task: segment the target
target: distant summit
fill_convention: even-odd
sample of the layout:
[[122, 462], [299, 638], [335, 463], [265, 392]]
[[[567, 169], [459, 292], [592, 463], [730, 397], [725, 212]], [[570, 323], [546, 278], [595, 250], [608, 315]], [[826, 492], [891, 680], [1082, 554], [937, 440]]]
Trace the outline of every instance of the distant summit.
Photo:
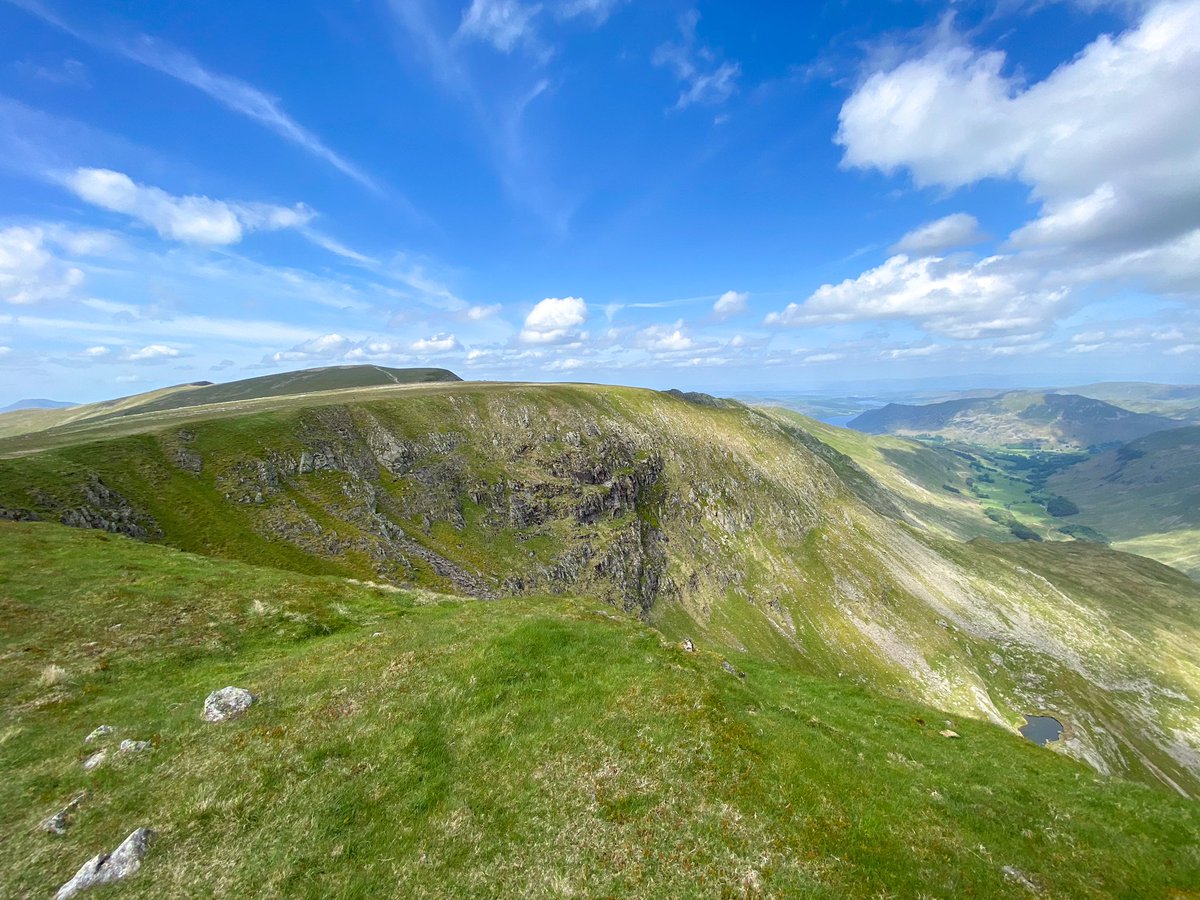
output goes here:
[[71, 407], [76, 403], [39, 398], [28, 398], [19, 400], [5, 407], [0, 409], [0, 414], [25, 410], [48, 409], [59, 409]]
[[458, 375], [444, 368], [392, 368], [374, 365], [324, 367], [265, 375], [221, 384], [199, 381], [176, 385], [139, 394], [79, 406], [43, 400], [20, 401], [26, 404], [55, 404], [41, 407], [11, 407], [4, 413], [19, 409], [21, 414], [0, 415], [0, 438], [64, 428], [84, 428], [125, 417], [179, 410], [200, 406], [299, 396], [324, 392], [463, 381]]

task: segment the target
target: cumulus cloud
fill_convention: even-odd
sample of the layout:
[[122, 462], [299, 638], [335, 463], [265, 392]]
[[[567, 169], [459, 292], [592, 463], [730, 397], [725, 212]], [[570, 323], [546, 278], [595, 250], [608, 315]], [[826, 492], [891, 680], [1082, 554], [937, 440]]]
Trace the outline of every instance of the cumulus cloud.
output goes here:
[[578, 339], [580, 335], [579, 329], [587, 320], [587, 305], [583, 299], [574, 297], [546, 298], [537, 303], [526, 317], [524, 325], [519, 334], [519, 340], [525, 343], [536, 344], [553, 344]]
[[666, 325], [661, 324], [649, 326], [638, 333], [636, 341], [637, 345], [655, 353], [677, 353], [691, 350], [696, 347], [695, 341], [685, 333], [683, 322], [679, 320], [672, 324]]
[[416, 353], [431, 354], [441, 354], [461, 349], [461, 345], [453, 334], [441, 333], [428, 338], [418, 339], [411, 344], [411, 350]]
[[904, 235], [890, 250], [894, 253], [917, 255], [936, 254], [949, 249], [968, 246], [981, 242], [985, 237], [975, 217], [965, 213], [955, 213], [922, 225]]
[[168, 360], [181, 356], [181, 351], [177, 348], [163, 344], [151, 344], [135, 350], [130, 350], [125, 353], [124, 359], [133, 362], [155, 362]]
[[915, 321], [928, 331], [957, 339], [974, 339], [1009, 334], [1041, 332], [1065, 306], [1070, 296], [1065, 288], [1047, 288], [1035, 274], [1001, 255], [964, 265], [938, 257], [910, 258], [901, 254], [851, 280], [821, 286], [801, 304], [791, 303], [784, 310], [769, 314], [763, 324], [788, 327], [872, 320], [907, 319]]
[[83, 200], [99, 207], [124, 214], [154, 228], [162, 237], [186, 243], [224, 245], [238, 243], [247, 231], [276, 230], [303, 226], [312, 218], [313, 212], [302, 204], [290, 207], [259, 203], [246, 203], [218, 200], [196, 195], [176, 196], [156, 187], [139, 184], [123, 173], [105, 169], [79, 168], [65, 177], [65, 185]]
[[652, 57], [653, 65], [671, 70], [681, 84], [681, 90], [674, 107], [681, 110], [695, 104], [721, 105], [737, 90], [737, 80], [741, 73], [740, 64], [731, 61], [716, 62], [716, 54], [711, 48], [697, 44], [698, 11], [690, 10], [679, 18], [680, 42], [667, 42], [657, 48]]
[[0, 230], [0, 299], [9, 304], [26, 305], [69, 298], [75, 294], [85, 280], [81, 270], [59, 259], [48, 246], [49, 236], [44, 229], [36, 227], [12, 227]]
[[869, 77], [842, 107], [838, 136], [847, 166], [909, 172], [917, 185], [963, 186], [988, 177], [1016, 178], [1027, 185], [1040, 207], [1038, 216], [1010, 236], [1016, 250], [1055, 250], [1077, 262], [1107, 262], [1111, 275], [1116, 260], [1137, 268], [1154, 269], [1140, 254], [1160, 253], [1193, 292], [1200, 288], [1200, 265], [1186, 258], [1200, 227], [1200, 51], [1200, 1], [1174, 0], [1151, 5], [1135, 25], [1120, 35], [1100, 37], [1041, 81], [1029, 85], [1006, 71], [1006, 56], [953, 43]]
[[296, 345], [289, 350], [277, 352], [271, 356], [270, 360], [277, 363], [318, 359], [331, 359], [342, 355], [354, 348], [354, 342], [338, 333], [330, 333], [301, 343]]
[[546, 371], [572, 371], [583, 367], [587, 364], [583, 360], [573, 357], [568, 357], [552, 361], [545, 366]]
[[716, 301], [713, 306], [713, 313], [718, 319], [723, 320], [744, 312], [749, 296], [747, 292], [739, 292], [730, 290], [723, 293]]
[[501, 305], [497, 303], [488, 305], [475, 305], [468, 308], [463, 315], [470, 321], [480, 321], [488, 318], [498, 313], [501, 309]]

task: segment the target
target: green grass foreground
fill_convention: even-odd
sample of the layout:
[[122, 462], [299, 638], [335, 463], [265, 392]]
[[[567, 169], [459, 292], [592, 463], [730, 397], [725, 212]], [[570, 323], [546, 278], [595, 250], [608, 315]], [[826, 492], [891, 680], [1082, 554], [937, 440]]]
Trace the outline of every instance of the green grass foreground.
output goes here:
[[[1029, 890], [1003, 872], [1013, 866], [1048, 896], [1183, 896], [1200, 889], [1200, 806], [1151, 788], [1097, 777], [1090, 769], [984, 723], [955, 719], [959, 740], [942, 738], [945, 714], [751, 659], [734, 658], [745, 679], [726, 673], [717, 654], [685, 651], [599, 603], [558, 598], [466, 601], [248, 566], [56, 525], [0, 522], [0, 686], [5, 724], [0, 725], [0, 896], [49, 896], [81, 863], [144, 824], [159, 833], [139, 874], [95, 897], [244, 896], [1025, 896]], [[261, 697], [242, 718], [213, 726], [199, 719], [207, 692], [231, 683]], [[37, 825], [82, 788], [89, 792], [66, 836], [44, 834]], [[108, 762], [85, 773], [85, 736], [101, 723], [115, 726]], [[155, 742], [145, 754], [115, 753], [123, 738]]]

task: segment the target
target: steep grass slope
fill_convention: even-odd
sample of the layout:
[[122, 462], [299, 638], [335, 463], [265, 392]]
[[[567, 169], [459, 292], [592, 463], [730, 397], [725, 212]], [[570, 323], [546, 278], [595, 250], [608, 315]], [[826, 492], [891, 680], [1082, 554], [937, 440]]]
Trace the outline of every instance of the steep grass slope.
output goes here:
[[[1185, 793], [1200, 791], [1200, 586], [1168, 568], [1096, 547], [1052, 546], [1022, 562], [1022, 550], [950, 541], [906, 513], [902, 502], [859, 466], [793, 423], [737, 405], [718, 408], [640, 389], [462, 384], [325, 394], [244, 411], [178, 410], [115, 427], [115, 437], [0, 461], [0, 504], [9, 518], [33, 516], [164, 540], [182, 549], [313, 574], [338, 574], [487, 598], [550, 593], [582, 595], [637, 614], [675, 639], [690, 637], [713, 646], [1015, 727], [1026, 713], [1048, 711], [1072, 726], [1062, 748], [1101, 769], [1165, 783]], [[1064, 580], [1064, 573], [1090, 569], [1103, 575], [1104, 585]]]
[[990, 446], [1016, 446], [1047, 449], [1085, 448], [1135, 440], [1153, 432], [1180, 426], [1185, 423], [1164, 416], [1133, 412], [1098, 400], [1071, 394], [1011, 392], [993, 398], [959, 399], [920, 406], [893, 404], [863, 413], [849, 423], [849, 427], [869, 433], [914, 436], [939, 436], [947, 439]]
[[[748, 658], [738, 679], [702, 646], [692, 654], [599, 603], [558, 598], [525, 598], [489, 603], [395, 591], [197, 557], [119, 537], [38, 523], [0, 523], [0, 709], [1, 895], [47, 897], [86, 859], [143, 825], [157, 832], [140, 871], [109, 894], [122, 897], [601, 896], [1029, 896], [1184, 896], [1200, 888], [1200, 806], [1142, 786], [1111, 780], [989, 724], [954, 720], [959, 739], [943, 738], [944, 714]], [[229, 683], [249, 688], [259, 699], [241, 718], [213, 725], [199, 719], [205, 694]], [[37, 825], [80, 791], [87, 791], [63, 835], [45, 834]], [[111, 750], [104, 764], [85, 772], [80, 760], [103, 746]], [[142, 753], [117, 752], [123, 739], [151, 741]], [[102, 723], [116, 731], [88, 745], [83, 738]]]
[[1070, 518], [1094, 527], [1113, 540], [1115, 546], [1157, 558], [1196, 576], [1200, 576], [1200, 427], [1189, 427], [1153, 434], [1070, 467], [1049, 480], [1049, 488], [1073, 501], [1080, 511]]

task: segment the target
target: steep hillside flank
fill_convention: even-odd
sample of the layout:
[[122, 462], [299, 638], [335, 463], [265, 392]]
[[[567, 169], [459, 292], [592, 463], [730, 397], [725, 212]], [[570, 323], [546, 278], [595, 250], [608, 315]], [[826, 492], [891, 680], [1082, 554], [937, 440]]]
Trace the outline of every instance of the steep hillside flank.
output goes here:
[[[1198, 623], [1199, 587], [1176, 573], [1099, 548], [1055, 547], [1023, 564], [978, 545], [948, 542], [906, 518], [891, 492], [850, 460], [795, 425], [741, 406], [712, 407], [649, 391], [595, 387], [463, 385], [397, 391], [371, 400], [278, 408], [241, 416], [171, 418], [171, 427], [0, 461], [0, 504], [9, 518], [38, 517], [160, 539], [182, 549], [309, 573], [335, 574], [487, 598], [548, 593], [584, 595], [638, 615], [670, 635], [904, 696], [1015, 728], [1024, 713], [1049, 709], [1074, 725], [1063, 749], [1107, 770], [1162, 781], [1190, 794], [1200, 786]], [[1060, 586], [1059, 573], [1082, 565], [1101, 572], [1117, 593], [1095, 594], [1082, 581]]]

